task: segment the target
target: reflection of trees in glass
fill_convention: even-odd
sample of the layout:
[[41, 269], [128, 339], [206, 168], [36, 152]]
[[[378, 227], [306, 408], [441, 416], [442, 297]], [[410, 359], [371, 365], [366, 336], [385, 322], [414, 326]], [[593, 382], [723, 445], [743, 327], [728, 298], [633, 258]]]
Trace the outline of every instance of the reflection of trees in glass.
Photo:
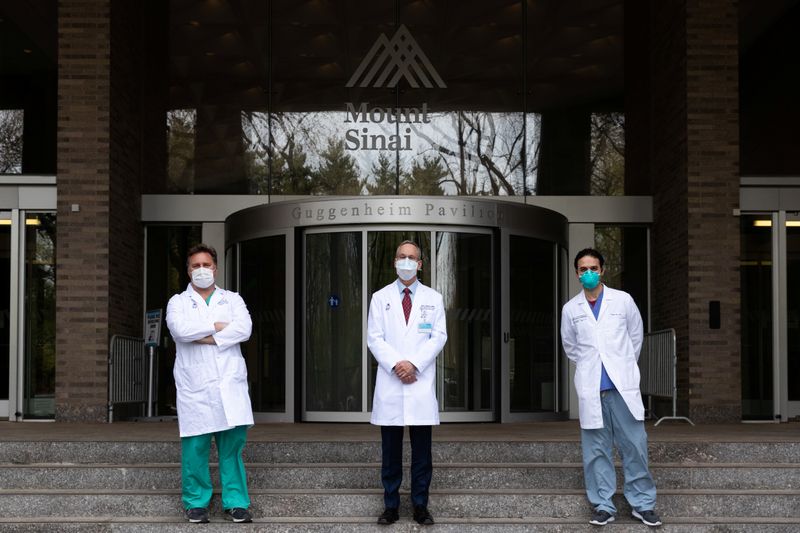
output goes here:
[[411, 195], [443, 195], [444, 192], [441, 186], [448, 176], [448, 171], [443, 165], [440, 159], [432, 157], [423, 156], [421, 160], [417, 159], [412, 161], [412, 167], [410, 171], [404, 175], [401, 187], [402, 194]]
[[177, 109], [168, 111], [167, 116], [168, 185], [169, 192], [192, 192], [194, 188], [195, 133], [195, 129], [197, 117], [196, 110], [192, 109]]
[[323, 195], [357, 195], [361, 194], [362, 185], [359, 176], [359, 170], [353, 157], [345, 153], [345, 145], [344, 140], [327, 139], [327, 147], [320, 153], [321, 159], [318, 170], [315, 172], [312, 193]]
[[603, 282], [614, 288], [621, 288], [622, 260], [622, 228], [618, 226], [595, 226], [595, 248], [601, 252], [605, 260]]
[[[523, 114], [461, 111], [453, 113], [429, 114], [425, 122], [409, 123], [412, 151], [402, 150], [403, 168], [397, 168], [396, 154], [393, 150], [350, 149], [345, 140], [348, 131], [354, 129], [345, 112], [242, 112], [242, 122], [248, 175], [252, 193], [292, 194], [397, 195], [397, 172], [400, 172], [400, 194], [429, 195], [453, 194], [466, 195], [516, 195], [525, 193], [524, 175], [535, 176], [539, 141], [539, 115], [529, 113], [526, 125]], [[391, 122], [385, 121], [357, 126], [369, 129], [369, 135], [395, 135]], [[269, 190], [267, 168], [271, 161], [271, 190]]]
[[[258, 194], [311, 194], [313, 170], [308, 163], [305, 140], [310, 132], [310, 114], [294, 113], [272, 113], [273, 138], [270, 144], [270, 115], [265, 112], [242, 111], [242, 125], [247, 177], [251, 184], [251, 192]], [[270, 159], [272, 186], [271, 191], [268, 184]]]
[[475, 111], [459, 111], [432, 117], [430, 127], [412, 126], [418, 136], [430, 144], [430, 150], [438, 155], [449, 175], [443, 183], [448, 184], [460, 195], [515, 195], [524, 193], [524, 173], [522, 153], [525, 149], [524, 142], [523, 116], [515, 113], [495, 113]]
[[[38, 397], [53, 397], [55, 386], [55, 237], [55, 214], [42, 214], [28, 218], [38, 221], [38, 225], [31, 225], [26, 228], [27, 269], [26, 296], [27, 331], [26, 398], [31, 399]], [[35, 404], [30, 404], [26, 414], [51, 417], [54, 413], [41, 411], [42, 403], [34, 413]]]
[[363, 184], [368, 194], [373, 195], [393, 195], [397, 193], [396, 172], [396, 164], [389, 156], [387, 152], [379, 152], [378, 161], [373, 164], [371, 169], [372, 181], [365, 178]]
[[624, 162], [625, 148], [624, 113], [592, 113], [591, 118], [590, 188], [592, 195], [607, 196], [624, 194]]
[[0, 173], [7, 174], [17, 174], [22, 172], [23, 134], [24, 111], [20, 109], [0, 109]]

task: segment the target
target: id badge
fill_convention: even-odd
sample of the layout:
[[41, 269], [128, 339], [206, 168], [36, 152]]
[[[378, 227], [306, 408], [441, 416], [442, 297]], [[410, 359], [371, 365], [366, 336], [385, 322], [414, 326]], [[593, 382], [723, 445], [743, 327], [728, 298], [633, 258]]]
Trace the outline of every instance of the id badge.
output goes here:
[[429, 334], [429, 336], [432, 332], [432, 323], [426, 322], [420, 322], [418, 325], [418, 333], [422, 333]]

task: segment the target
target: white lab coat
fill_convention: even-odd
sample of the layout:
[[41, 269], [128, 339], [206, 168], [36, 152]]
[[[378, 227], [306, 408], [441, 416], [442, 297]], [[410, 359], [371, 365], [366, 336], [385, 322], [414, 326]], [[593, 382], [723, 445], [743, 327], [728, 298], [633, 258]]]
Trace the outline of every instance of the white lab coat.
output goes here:
[[601, 363], [636, 420], [644, 420], [644, 410], [640, 390], [640, 375], [637, 362], [643, 341], [643, 324], [638, 308], [629, 294], [604, 285], [602, 302], [597, 320], [587, 301], [583, 290], [564, 305], [562, 310], [561, 331], [562, 341], [567, 357], [576, 363], [575, 386], [579, 402], [580, 427], [584, 429], [597, 429], [603, 427], [603, 422], [600, 393]]
[[[177, 392], [177, 405], [180, 437], [186, 437], [223, 431], [236, 426], [253, 424], [253, 415], [249, 396], [246, 364], [241, 352], [240, 343], [248, 340], [251, 334], [252, 322], [246, 306], [239, 294], [216, 287], [209, 304], [189, 285], [186, 291], [173, 296], [168, 303], [166, 319], [167, 325], [176, 344], [177, 352], [173, 371]], [[192, 342], [212, 334], [217, 344], [199, 344]], [[228, 326], [219, 332], [215, 331], [214, 322], [227, 322]]]
[[[372, 424], [384, 426], [439, 425], [439, 413], [435, 390], [436, 359], [447, 339], [445, 313], [442, 295], [430, 288], [419, 283], [413, 298], [408, 324], [406, 324], [402, 304], [402, 295], [395, 281], [373, 294], [369, 308], [367, 345], [378, 363], [371, 420]], [[392, 370], [397, 363], [404, 360], [410, 361], [417, 369], [417, 382], [405, 385]], [[420, 324], [431, 324], [430, 330], [421, 329]]]

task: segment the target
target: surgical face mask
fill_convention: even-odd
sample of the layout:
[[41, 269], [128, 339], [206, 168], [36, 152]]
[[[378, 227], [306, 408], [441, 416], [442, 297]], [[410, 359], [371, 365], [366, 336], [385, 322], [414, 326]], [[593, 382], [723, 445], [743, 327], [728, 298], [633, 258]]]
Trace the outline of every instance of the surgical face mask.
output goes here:
[[588, 270], [579, 276], [579, 280], [583, 287], [588, 290], [591, 290], [597, 287], [600, 281], [600, 274], [596, 271]]
[[404, 281], [408, 281], [414, 278], [417, 274], [418, 262], [408, 258], [398, 259], [395, 262], [396, 271], [399, 278]]
[[207, 288], [214, 284], [214, 271], [209, 268], [201, 267], [196, 269], [191, 272], [192, 281], [194, 285], [202, 289]]

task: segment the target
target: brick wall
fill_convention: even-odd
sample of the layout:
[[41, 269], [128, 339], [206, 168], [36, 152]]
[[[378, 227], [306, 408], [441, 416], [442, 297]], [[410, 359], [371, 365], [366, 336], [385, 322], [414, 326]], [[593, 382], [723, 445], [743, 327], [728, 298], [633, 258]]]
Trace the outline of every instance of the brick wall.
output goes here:
[[[739, 154], [738, 147], [738, 10], [735, 0], [711, 0], [703, 2], [652, 2], [652, 39], [651, 44], [653, 156], [652, 167], [654, 196], [653, 261], [653, 328], [675, 327], [678, 338], [678, 385], [681, 410], [697, 421], [736, 421], [741, 417], [739, 298], [739, 226], [733, 211], [738, 205]], [[708, 304], [709, 300], [720, 300], [722, 312], [722, 328], [709, 329]]]
[[[68, 421], [105, 421], [107, 414], [107, 358], [110, 335], [117, 334], [141, 334], [142, 254], [142, 233], [140, 221], [140, 125], [138, 120], [141, 97], [136, 80], [141, 63], [137, 60], [140, 17], [136, 15], [135, 4], [108, 0], [65, 0], [59, 3], [58, 30], [58, 104], [57, 167], [58, 187], [56, 330], [56, 419]], [[72, 204], [80, 206], [78, 211], [72, 212]]]
[[[109, 145], [110, 39], [110, 1], [86, 0], [65, 0], [59, 3], [58, 30], [58, 51], [57, 218], [56, 373], [56, 418], [60, 420], [103, 420], [105, 416], [107, 372], [109, 271], [108, 266], [109, 218]], [[80, 206], [79, 212], [71, 212], [73, 203]]]

